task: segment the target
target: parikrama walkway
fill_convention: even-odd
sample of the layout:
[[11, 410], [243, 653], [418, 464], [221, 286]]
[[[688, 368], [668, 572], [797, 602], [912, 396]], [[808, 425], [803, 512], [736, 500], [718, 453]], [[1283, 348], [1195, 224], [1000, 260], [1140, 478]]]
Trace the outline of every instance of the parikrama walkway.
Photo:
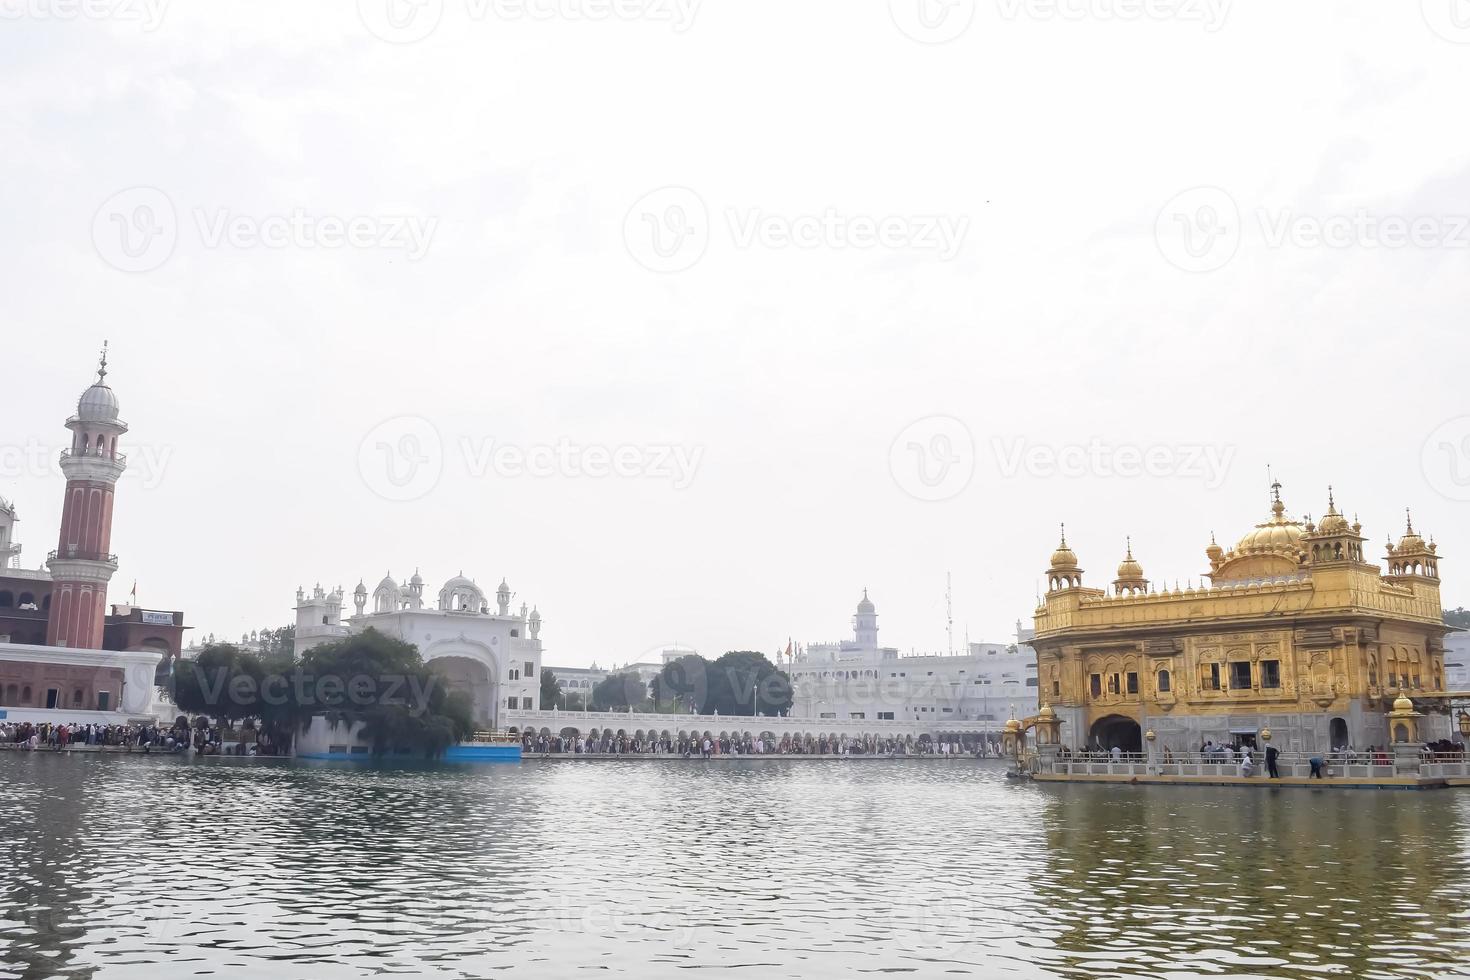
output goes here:
[[1116, 760], [1082, 756], [1039, 758], [1033, 762], [1032, 778], [1037, 782], [1141, 785], [1228, 786], [1255, 788], [1310, 788], [1423, 790], [1470, 786], [1470, 761], [1463, 756], [1427, 756], [1416, 750], [1396, 752], [1387, 762], [1362, 759], [1348, 761], [1340, 757], [1325, 757], [1322, 777], [1312, 777], [1309, 757], [1281, 755], [1278, 760], [1279, 778], [1272, 778], [1266, 773], [1262, 753], [1256, 753], [1252, 775], [1240, 776], [1238, 760], [1230, 762], [1196, 756], [1152, 762], [1140, 754]]

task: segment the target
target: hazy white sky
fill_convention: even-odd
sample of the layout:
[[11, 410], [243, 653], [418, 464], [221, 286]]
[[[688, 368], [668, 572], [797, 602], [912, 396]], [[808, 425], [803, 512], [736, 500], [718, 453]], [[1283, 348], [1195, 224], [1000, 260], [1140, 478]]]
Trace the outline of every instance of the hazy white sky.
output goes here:
[[1401, 530], [1405, 505], [1442, 546], [1448, 604], [1470, 599], [1470, 403], [1463, 384], [1470, 277], [1470, 143], [1462, 120], [1470, 78], [1470, 5], [1458, 0], [1269, 3], [1214, 0], [704, 0], [365, 0], [361, 3], [0, 0], [0, 198], [4, 358], [0, 494], [17, 502], [29, 567], [53, 547], [63, 486], [53, 458], [106, 337], [133, 461], [117, 501], [113, 600], [184, 610], [195, 627], [225, 635], [289, 622], [297, 584], [353, 585], [420, 569], [432, 588], [462, 569], [490, 590], [503, 578], [544, 615], [548, 663], [628, 662], [677, 641], [709, 653], [842, 637], [864, 585], [879, 606], [882, 642], [906, 649], [943, 649], [945, 572], [953, 573], [955, 638], [1002, 640], [1029, 613], [1061, 520], [1094, 586], [1112, 579], [1127, 534], [1151, 578], [1198, 579], [1212, 528], [1226, 545], [1267, 515], [1266, 464], [1274, 466], [1292, 514], [1323, 512], [1329, 482], [1375, 544]]

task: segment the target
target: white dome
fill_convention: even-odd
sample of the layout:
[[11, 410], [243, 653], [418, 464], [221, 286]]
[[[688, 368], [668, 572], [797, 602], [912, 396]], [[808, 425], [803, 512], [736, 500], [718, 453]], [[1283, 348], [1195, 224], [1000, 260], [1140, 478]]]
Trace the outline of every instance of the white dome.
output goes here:
[[118, 399], [110, 387], [100, 382], [88, 387], [79, 400], [77, 414], [78, 418], [83, 421], [117, 422], [120, 409]]

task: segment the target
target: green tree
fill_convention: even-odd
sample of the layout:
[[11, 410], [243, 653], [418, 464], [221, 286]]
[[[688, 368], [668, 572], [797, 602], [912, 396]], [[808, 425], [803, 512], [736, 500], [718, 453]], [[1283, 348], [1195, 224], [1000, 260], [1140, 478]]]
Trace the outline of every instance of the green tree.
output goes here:
[[1470, 611], [1458, 606], [1455, 610], [1443, 610], [1443, 621], [1447, 625], [1464, 629], [1470, 629]]
[[710, 667], [708, 675], [708, 692], [700, 713], [727, 715], [778, 715], [791, 708], [793, 691], [789, 676], [774, 665], [763, 654], [752, 651], [731, 651], [718, 658]]
[[694, 714], [701, 711], [709, 690], [710, 662], [698, 654], [686, 654], [664, 664], [660, 672], [649, 684], [649, 694], [656, 708], [667, 702], [675, 707], [682, 707]]
[[638, 673], [630, 671], [608, 675], [592, 689], [592, 703], [596, 710], [614, 710], [643, 709], [648, 707], [647, 688]]
[[295, 664], [288, 655], [258, 656], [227, 644], [207, 647], [194, 662], [184, 662], [175, 674], [174, 701], [183, 710], [224, 720], [255, 718], [276, 740], [287, 744], [314, 716], [321, 715], [336, 723], [363, 723], [362, 735], [376, 756], [397, 749], [417, 750], [432, 757], [473, 733], [473, 708], [466, 694], [450, 691], [444, 680], [426, 666], [415, 646], [371, 630], [311, 649]]
[[175, 704], [184, 711], [196, 715], [205, 715], [218, 720], [236, 720], [258, 716], [261, 712], [260, 689], [265, 673], [264, 664], [258, 656], [231, 644], [214, 644], [204, 648], [194, 660], [181, 660], [174, 670], [172, 696]]
[[551, 669], [543, 667], [540, 678], [540, 703], [541, 709], [546, 710], [563, 707], [565, 698], [562, 684]]

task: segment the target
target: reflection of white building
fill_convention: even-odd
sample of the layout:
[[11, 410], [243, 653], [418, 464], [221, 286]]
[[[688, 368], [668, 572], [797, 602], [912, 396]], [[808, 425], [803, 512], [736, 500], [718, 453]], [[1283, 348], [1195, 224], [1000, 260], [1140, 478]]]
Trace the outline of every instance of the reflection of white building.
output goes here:
[[807, 645], [795, 655], [788, 669], [796, 688], [792, 716], [849, 720], [920, 721], [930, 723], [940, 732], [947, 721], [997, 721], [1034, 714], [1038, 708], [1036, 655], [1024, 642], [1030, 636], [1018, 631], [1016, 644], [970, 643], [965, 654], [902, 656], [896, 648], [878, 646], [877, 612], [865, 590], [853, 620], [854, 640]]
[[510, 612], [511, 590], [504, 580], [497, 588], [495, 610], [479, 587], [463, 574], [452, 578], [439, 590], [437, 604], [431, 607], [424, 602], [424, 581], [416, 571], [405, 587], [386, 576], [371, 595], [372, 611], [368, 611], [369, 594], [361, 582], [354, 592], [355, 613], [344, 621], [342, 617], [343, 592], [340, 588], [328, 593], [319, 585], [310, 593], [297, 589], [295, 652], [297, 656], [315, 646], [372, 628], [416, 646], [425, 661], [457, 689], [471, 694], [477, 723], [494, 729], [501, 709], [538, 710], [542, 648], [540, 612], [522, 605], [518, 613]]

